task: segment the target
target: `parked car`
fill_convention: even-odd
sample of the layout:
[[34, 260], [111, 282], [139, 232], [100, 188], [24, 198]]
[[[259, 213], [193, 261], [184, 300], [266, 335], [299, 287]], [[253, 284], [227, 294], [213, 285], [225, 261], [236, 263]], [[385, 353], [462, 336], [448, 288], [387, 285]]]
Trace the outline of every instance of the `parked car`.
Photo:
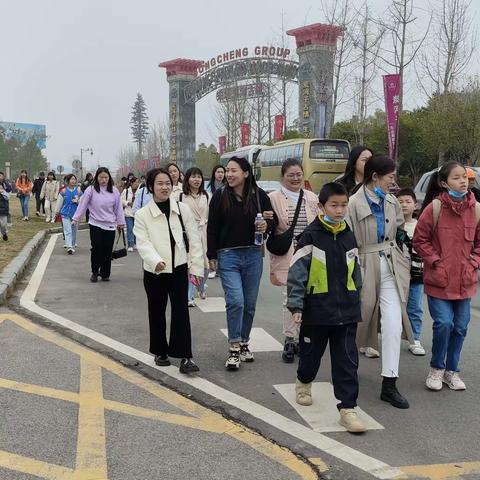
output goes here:
[[[439, 169], [434, 169], [434, 170], [424, 173], [418, 182], [414, 189], [415, 194], [417, 198], [418, 208], [421, 209], [430, 180], [431, 176], [434, 172]], [[475, 171], [476, 175], [476, 187], [479, 188], [480, 184], [480, 167], [469, 167]]]
[[280, 189], [282, 185], [279, 181], [268, 180], [259, 180], [261, 181], [257, 181], [257, 183], [258, 187], [265, 191], [268, 194], [272, 192], [276, 191]]

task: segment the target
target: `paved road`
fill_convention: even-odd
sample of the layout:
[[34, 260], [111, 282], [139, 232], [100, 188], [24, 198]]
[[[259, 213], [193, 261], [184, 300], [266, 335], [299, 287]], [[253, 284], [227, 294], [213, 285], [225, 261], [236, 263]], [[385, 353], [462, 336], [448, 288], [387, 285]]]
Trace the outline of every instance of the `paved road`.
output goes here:
[[[360, 390], [359, 405], [365, 413], [372, 430], [361, 436], [349, 435], [336, 424], [336, 413], [330, 414], [335, 402], [329, 388], [329, 361], [325, 360], [317, 379], [320, 398], [312, 407], [299, 411], [289, 399], [295, 379], [295, 365], [285, 365], [280, 360], [281, 324], [281, 292], [268, 283], [268, 264], [266, 260], [255, 325], [257, 346], [256, 362], [243, 366], [239, 372], [226, 372], [223, 366], [227, 350], [227, 341], [221, 329], [225, 329], [225, 314], [221, 312], [204, 312], [206, 303], [214, 308], [223, 303], [210, 300], [191, 311], [195, 357], [201, 369], [199, 376], [185, 385], [175, 367], [155, 370], [166, 373], [161, 379], [183, 391], [190, 392], [198, 399], [250, 425], [267, 436], [287, 445], [306, 458], [321, 458], [329, 464], [331, 478], [346, 479], [374, 478], [364, 471], [374, 472], [378, 478], [393, 478], [395, 470], [389, 470], [388, 466], [399, 467], [412, 478], [480, 478], [480, 454], [477, 447], [480, 419], [477, 400], [480, 393], [477, 370], [478, 356], [480, 352], [478, 315], [473, 318], [463, 356], [463, 376], [469, 389], [465, 392], [442, 391], [435, 394], [425, 390], [424, 381], [428, 368], [428, 357], [412, 357], [404, 344], [402, 353], [400, 388], [412, 404], [409, 410], [397, 410], [379, 400], [380, 376], [380, 361], [373, 359], [362, 359], [360, 367]], [[148, 325], [140, 259], [136, 252], [114, 264], [111, 283], [89, 284], [89, 265], [88, 234], [82, 231], [79, 235], [80, 248], [73, 257], [67, 257], [59, 240], [43, 258], [47, 268], [41, 280], [36, 300], [38, 306], [115, 340], [138, 351], [137, 358], [147, 359]], [[219, 279], [209, 280], [208, 297], [222, 297]], [[431, 322], [427, 314], [425, 322], [425, 344], [429, 346]], [[232, 391], [236, 396], [225, 394]]]

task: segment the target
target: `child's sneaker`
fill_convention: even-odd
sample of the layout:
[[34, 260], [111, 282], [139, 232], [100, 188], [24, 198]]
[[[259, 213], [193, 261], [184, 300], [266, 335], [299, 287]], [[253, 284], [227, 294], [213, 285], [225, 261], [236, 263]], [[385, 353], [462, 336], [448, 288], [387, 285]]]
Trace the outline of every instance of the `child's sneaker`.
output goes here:
[[241, 343], [240, 346], [240, 360], [243, 362], [252, 362], [254, 361], [254, 357], [253, 353], [249, 350], [249, 344], [247, 343]]
[[430, 368], [430, 370], [426, 380], [426, 384], [427, 388], [434, 391], [438, 391], [442, 389], [442, 380], [444, 376], [444, 370], [442, 369]]
[[226, 361], [225, 365], [228, 370], [238, 370], [240, 367], [240, 348], [236, 347], [231, 347], [229, 351], [229, 356]]
[[312, 399], [311, 388], [312, 384], [311, 382], [306, 384], [303, 383], [297, 378], [295, 386], [296, 398], [296, 403], [303, 406], [308, 406], [312, 405]]
[[364, 354], [366, 358], [376, 358], [380, 357], [380, 353], [378, 351], [371, 347], [362, 347], [358, 350], [360, 350], [360, 353]]
[[442, 378], [443, 383], [444, 383], [449, 386], [450, 389], [459, 391], [466, 390], [466, 386], [459, 376], [458, 372], [450, 371], [445, 371], [443, 375], [443, 380]]
[[365, 426], [358, 417], [356, 411], [352, 408], [344, 408], [339, 410], [340, 415], [340, 419], [339, 423], [344, 427], [345, 427], [348, 432], [353, 433], [362, 433], [366, 431], [366, 427]]
[[424, 356], [426, 352], [424, 348], [418, 340], [408, 346], [409, 350], [413, 355], [418, 356]]

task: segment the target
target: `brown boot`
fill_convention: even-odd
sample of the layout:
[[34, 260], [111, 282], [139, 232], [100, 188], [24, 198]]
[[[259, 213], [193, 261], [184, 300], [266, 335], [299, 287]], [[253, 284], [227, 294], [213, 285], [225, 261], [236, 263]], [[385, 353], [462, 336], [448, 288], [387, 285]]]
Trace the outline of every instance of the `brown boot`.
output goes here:
[[308, 406], [312, 405], [312, 401], [311, 388], [312, 384], [311, 382], [306, 384], [302, 383], [301, 381], [297, 379], [295, 387], [296, 395], [296, 401], [299, 405]]

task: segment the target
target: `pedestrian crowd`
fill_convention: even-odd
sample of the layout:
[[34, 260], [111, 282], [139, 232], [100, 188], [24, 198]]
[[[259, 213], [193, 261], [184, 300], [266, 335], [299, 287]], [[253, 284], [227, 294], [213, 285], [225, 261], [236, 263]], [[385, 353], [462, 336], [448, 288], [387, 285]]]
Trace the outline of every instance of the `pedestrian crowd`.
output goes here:
[[[412, 355], [426, 355], [422, 340], [424, 292], [434, 325], [430, 367], [425, 387], [436, 392], [444, 385], [455, 391], [467, 388], [459, 375], [460, 357], [469, 322], [471, 298], [475, 295], [480, 258], [480, 193], [475, 186], [475, 172], [456, 162], [449, 162], [433, 173], [420, 212], [414, 190], [396, 186], [396, 163], [387, 156], [375, 154], [366, 146], [353, 147], [344, 175], [335, 181], [324, 184], [318, 196], [305, 188], [302, 162], [288, 158], [281, 167], [281, 189], [268, 194], [257, 186], [250, 162], [241, 157], [231, 157], [225, 166], [215, 165], [207, 183], [200, 168], [192, 167], [183, 174], [175, 163], [149, 171], [144, 178], [130, 174], [115, 185], [109, 170], [103, 166], [79, 185], [74, 174], [67, 175], [62, 188], [52, 171], [32, 182], [24, 169], [15, 184], [24, 220], [28, 220], [28, 198], [35, 193], [37, 214], [52, 222], [60, 215], [68, 254], [75, 254], [77, 226], [85, 214], [89, 227], [91, 247], [91, 282], [109, 281], [116, 235], [126, 243], [122, 256], [137, 249], [143, 263], [143, 283], [147, 299], [151, 350], [156, 365], [169, 366], [171, 357], [180, 359], [179, 371], [186, 374], [200, 371], [193, 358], [189, 309], [207, 297], [208, 280], [218, 275], [225, 295], [228, 348], [225, 363], [226, 370], [238, 370], [243, 363], [255, 360], [249, 344], [266, 253], [270, 258], [270, 282], [280, 290], [284, 301], [278, 313], [282, 319], [284, 342], [282, 361], [290, 364], [299, 356], [295, 388], [297, 404], [312, 406], [312, 386], [328, 344], [330, 352], [332, 381], [341, 423], [349, 432], [362, 433], [366, 428], [357, 414], [359, 352], [367, 358], [381, 358], [380, 399], [400, 409], [409, 408], [409, 401], [399, 390], [401, 341], [406, 338]], [[0, 171], [0, 226], [3, 239], [7, 241], [8, 185]], [[171, 307], [169, 330], [166, 311], [168, 301]]]

